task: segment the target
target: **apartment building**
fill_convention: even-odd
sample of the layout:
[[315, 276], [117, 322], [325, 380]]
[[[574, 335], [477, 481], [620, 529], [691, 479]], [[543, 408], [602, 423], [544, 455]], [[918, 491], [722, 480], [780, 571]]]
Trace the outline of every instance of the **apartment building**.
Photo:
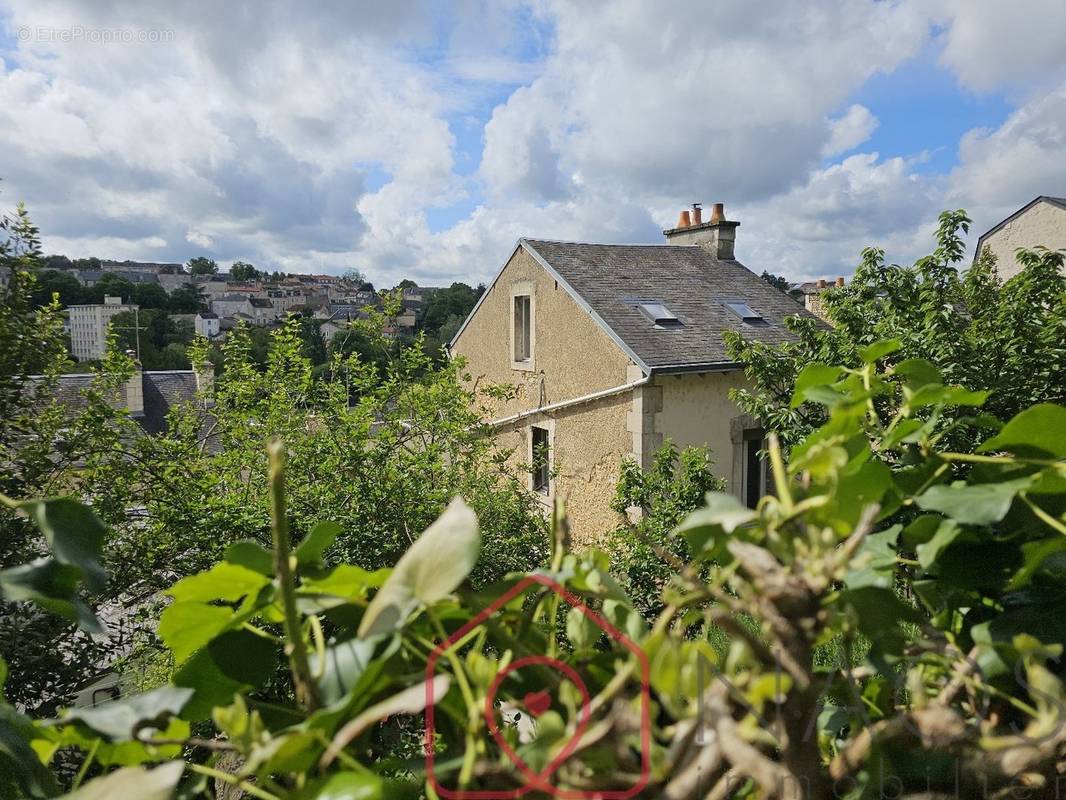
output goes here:
[[102, 358], [106, 351], [108, 325], [113, 317], [123, 312], [137, 310], [139, 306], [123, 303], [121, 297], [105, 296], [103, 304], [74, 305], [69, 307], [69, 325], [71, 344], [71, 353], [76, 360], [82, 361]]

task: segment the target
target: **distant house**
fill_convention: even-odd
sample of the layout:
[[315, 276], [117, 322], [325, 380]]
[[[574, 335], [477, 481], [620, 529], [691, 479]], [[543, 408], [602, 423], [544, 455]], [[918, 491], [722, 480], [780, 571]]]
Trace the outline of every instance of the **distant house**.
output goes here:
[[197, 314], [194, 321], [194, 329], [196, 334], [204, 336], [209, 339], [213, 339], [219, 335], [221, 330], [219, 317], [216, 313], [203, 311]]
[[819, 279], [815, 281], [802, 283], [795, 287], [802, 293], [804, 308], [819, 318], [826, 319], [826, 315], [822, 297], [825, 291], [831, 288], [845, 286], [845, 281], [844, 277], [839, 277], [833, 282], [829, 282], [825, 279]]
[[677, 227], [664, 231], [665, 245], [615, 245], [521, 239], [449, 345], [451, 355], [465, 357], [472, 382], [516, 385], [517, 396], [502, 402], [490, 424], [498, 443], [511, 454], [511, 465], [528, 467], [527, 485], [548, 504], [555, 496], [566, 500], [575, 540], [594, 543], [620, 521], [610, 509], [623, 457], [647, 469], [663, 441], [711, 448], [715, 473], [727, 481], [730, 491], [751, 505], [766, 491], [766, 469], [759, 455], [764, 446], [763, 423], [745, 415], [729, 398], [729, 389], [747, 386], [742, 366], [731, 359], [722, 340], [725, 331], [737, 331], [754, 340], [773, 345], [794, 339], [784, 324], [785, 317], [808, 314], [799, 304], [741, 264], [734, 256], [735, 222], [726, 220], [721, 206], [716, 206], [710, 222], [702, 222], [702, 210], [684, 211]]
[[[213, 385], [214, 375], [212, 366], [208, 363], [201, 370], [143, 371], [138, 369], [110, 401], [116, 407], [126, 409], [144, 432], [151, 435], [159, 434], [167, 431], [167, 414], [174, 403], [196, 401], [199, 392], [206, 404], [210, 402], [207, 397]], [[60, 404], [73, 409], [85, 403], [83, 394], [91, 385], [96, 375], [90, 374], [65, 374], [58, 376], [55, 397]]]
[[244, 294], [237, 293], [221, 294], [210, 301], [210, 310], [220, 318], [230, 317], [237, 313], [245, 310], [247, 298]]
[[975, 259], [987, 248], [997, 258], [997, 272], [1005, 280], [1019, 273], [1022, 268], [1015, 259], [1015, 251], [1019, 248], [1031, 248], [1043, 246], [1053, 250], [1066, 250], [1066, 198], [1045, 196], [1039, 196], [991, 228], [979, 237], [975, 251]]
[[79, 361], [103, 358], [106, 351], [108, 328], [111, 319], [118, 314], [128, 311], [135, 311], [139, 307], [135, 305], [124, 305], [120, 297], [106, 296], [103, 304], [95, 304], [73, 305], [68, 308], [68, 321], [72, 355]]
[[263, 297], [247, 297], [245, 306], [239, 310], [248, 316], [253, 320], [252, 324], [259, 326], [264, 326], [274, 323], [278, 318], [279, 314], [271, 300]]

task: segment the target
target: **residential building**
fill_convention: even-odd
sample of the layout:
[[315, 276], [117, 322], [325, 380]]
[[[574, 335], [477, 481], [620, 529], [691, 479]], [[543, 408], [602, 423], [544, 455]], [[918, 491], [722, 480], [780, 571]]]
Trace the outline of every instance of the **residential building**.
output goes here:
[[766, 491], [766, 469], [758, 454], [764, 446], [764, 427], [731, 403], [729, 391], [747, 386], [743, 368], [728, 355], [722, 338], [725, 331], [737, 331], [754, 340], [774, 345], [794, 338], [784, 325], [785, 317], [808, 314], [801, 305], [740, 264], [733, 251], [737, 222], [726, 220], [720, 203], [706, 223], [699, 207], [683, 212], [677, 227], [664, 231], [665, 245], [615, 245], [521, 239], [449, 345], [450, 353], [464, 358], [473, 384], [511, 384], [518, 388], [513, 399], [500, 400], [490, 427], [514, 466], [528, 466], [527, 485], [548, 504], [557, 497], [566, 501], [575, 542], [594, 543], [621, 521], [610, 508], [623, 458], [631, 458], [646, 469], [657, 451], [667, 439], [680, 447], [697, 445], [711, 448], [715, 471], [738, 497], [752, 504]]
[[108, 325], [113, 317], [123, 312], [137, 310], [139, 306], [123, 304], [120, 297], [105, 296], [103, 304], [72, 305], [68, 308], [71, 348], [72, 356], [79, 361], [102, 358], [106, 352]]
[[1039, 196], [991, 228], [979, 237], [975, 251], [975, 260], [986, 247], [996, 257], [998, 273], [1002, 279], [1007, 280], [1020, 272], [1022, 268], [1015, 258], [1015, 251], [1019, 248], [1034, 248], [1040, 246], [1053, 250], [1066, 250], [1066, 198], [1061, 197]]
[[265, 326], [271, 324], [277, 320], [279, 315], [270, 299], [262, 297], [247, 297], [245, 305], [239, 310], [251, 318], [253, 324], [257, 326]]
[[212, 339], [220, 335], [220, 321], [218, 315], [212, 312], [203, 311], [196, 314], [194, 322], [194, 329], [196, 334]]
[[[208, 363], [198, 370], [136, 371], [109, 401], [114, 407], [126, 409], [144, 432], [151, 435], [163, 433], [167, 430], [167, 416], [170, 409], [175, 403], [195, 401], [198, 395], [210, 406], [209, 395], [213, 385], [214, 375], [213, 367]], [[55, 397], [59, 403], [70, 408], [76, 408], [84, 403], [83, 392], [90, 387], [96, 376], [91, 373], [78, 374], [65, 374], [58, 376]], [[38, 380], [38, 375], [30, 380]]]
[[248, 297], [244, 294], [238, 293], [230, 293], [228, 294], [222, 294], [210, 300], [210, 310], [220, 318], [229, 317], [245, 309]]
[[843, 287], [845, 283], [844, 277], [838, 277], [833, 284], [824, 279], [799, 284], [796, 288], [802, 293], [804, 309], [824, 320], [826, 316], [822, 298], [826, 289]]

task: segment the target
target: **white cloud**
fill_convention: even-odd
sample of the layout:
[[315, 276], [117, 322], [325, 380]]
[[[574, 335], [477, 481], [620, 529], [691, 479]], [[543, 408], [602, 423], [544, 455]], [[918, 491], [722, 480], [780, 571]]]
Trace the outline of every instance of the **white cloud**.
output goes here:
[[986, 91], [1008, 86], [1054, 83], [1066, 76], [1066, 59], [1064, 53], [1063, 32], [1066, 28], [1066, 4], [1059, 0], [1015, 0], [1008, 5], [994, 0], [940, 0], [941, 18], [946, 26], [941, 61], [955, 72], [964, 85], [975, 90]]
[[[239, 257], [269, 268], [319, 272], [357, 266], [378, 283], [391, 284], [406, 274], [426, 283], [489, 279], [520, 235], [607, 241], [655, 241], [687, 202], [724, 200], [741, 223], [737, 251], [751, 267], [807, 278], [849, 273], [864, 245], [883, 244], [893, 259], [906, 260], [928, 250], [936, 212], [946, 205], [970, 207], [981, 224], [1041, 193], [1066, 194], [1066, 70], [1058, 33], [1066, 24], [1066, 3], [1026, 0], [994, 15], [987, 0], [831, 0], [819, 3], [678, 0], [670, 5], [618, 0], [607, 8], [577, 0], [462, 0], [443, 18], [435, 4], [356, 4], [332, 0], [309, 12], [286, 2], [76, 2], [72, 0], [6, 0], [8, 28], [117, 28], [171, 31], [168, 43], [25, 42], [0, 65], [0, 137], [3, 203], [26, 199], [50, 249], [76, 255], [184, 260], [201, 250], [223, 262]], [[944, 63], [968, 90], [1009, 90], [1018, 108], [999, 129], [968, 132], [959, 144], [959, 166], [948, 175], [930, 175], [916, 154], [858, 152], [879, 126], [874, 112], [853, 100], [873, 75], [890, 73], [929, 43], [932, 21]], [[430, 213], [475, 196], [483, 199], [464, 219], [434, 233]], [[484, 147], [476, 173], [469, 176], [470, 140], [483, 133]]]
[[878, 125], [878, 120], [869, 109], [860, 104], [853, 104], [843, 115], [830, 121], [830, 136], [829, 140], [822, 150], [822, 156], [828, 157], [840, 154], [854, 149], [869, 139]]
[[198, 231], [190, 230], [185, 233], [185, 240], [201, 248], [211, 248], [213, 244], [212, 238]]

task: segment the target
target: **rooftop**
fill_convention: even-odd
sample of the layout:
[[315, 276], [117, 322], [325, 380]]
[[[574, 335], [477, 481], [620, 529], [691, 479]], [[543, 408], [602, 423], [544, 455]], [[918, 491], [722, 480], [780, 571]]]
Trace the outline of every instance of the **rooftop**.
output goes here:
[[[752, 340], [775, 344], [794, 339], [783, 323], [787, 316], [812, 316], [800, 304], [775, 288], [735, 259], [719, 259], [703, 247], [670, 245], [614, 245], [523, 239], [518, 244], [551, 273], [636, 363], [647, 371], [678, 371], [721, 368], [733, 365], [724, 345], [723, 332], [736, 329]], [[661, 318], [649, 318], [649, 308]], [[746, 307], [744, 316], [735, 309]]]

